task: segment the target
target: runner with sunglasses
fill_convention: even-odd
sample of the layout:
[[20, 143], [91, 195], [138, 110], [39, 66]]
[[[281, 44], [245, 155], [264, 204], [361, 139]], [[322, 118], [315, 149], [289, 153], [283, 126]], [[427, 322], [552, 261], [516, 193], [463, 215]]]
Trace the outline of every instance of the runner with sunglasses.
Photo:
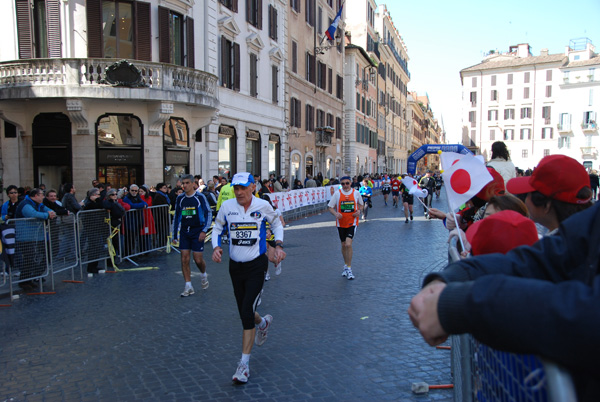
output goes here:
[[363, 199], [359, 192], [351, 187], [352, 181], [349, 175], [341, 178], [342, 188], [334, 193], [328, 205], [329, 212], [336, 217], [336, 223], [341, 244], [341, 249], [344, 262], [344, 269], [341, 275], [350, 280], [355, 278], [352, 272], [351, 265], [353, 251], [352, 248], [352, 242], [358, 226], [360, 214], [363, 209], [364, 205]]

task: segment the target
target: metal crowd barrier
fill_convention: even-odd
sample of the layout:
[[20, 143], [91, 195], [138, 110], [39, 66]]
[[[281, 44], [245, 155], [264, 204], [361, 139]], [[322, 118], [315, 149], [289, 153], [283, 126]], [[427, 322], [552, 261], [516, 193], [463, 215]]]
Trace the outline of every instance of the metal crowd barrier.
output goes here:
[[[77, 216], [73, 214], [58, 216], [54, 219], [47, 221], [49, 247], [50, 253], [50, 266], [53, 274], [59, 273], [67, 270], [71, 270], [71, 279], [74, 280], [74, 270], [79, 264], [77, 221]], [[52, 275], [52, 289], [54, 289], [54, 279]]]
[[78, 248], [79, 264], [81, 275], [83, 278], [83, 265], [95, 262], [105, 261], [110, 257], [107, 242], [111, 232], [109, 213], [103, 209], [94, 210], [80, 211], [77, 214], [78, 240], [77, 244]]
[[141, 209], [132, 209], [126, 212], [122, 219], [120, 227], [120, 232], [122, 239], [119, 245], [119, 257], [120, 261], [126, 259], [135, 264], [131, 259], [132, 257], [167, 248], [171, 233], [171, 221], [169, 211], [169, 205], [159, 205]]
[[48, 244], [46, 240], [46, 221], [33, 218], [9, 219], [2, 229], [2, 237], [14, 238], [14, 253], [10, 254], [10, 250], [5, 243], [5, 263], [8, 267], [8, 278], [11, 297], [13, 292], [13, 284], [16, 284], [33, 281], [37, 281], [38, 286], [42, 291], [44, 278], [48, 275], [49, 271], [48, 250]]
[[[451, 368], [454, 381], [454, 401], [458, 402], [485, 401], [505, 401], [509, 402], [536, 401], [564, 402], [577, 400], [573, 382], [568, 372], [554, 363], [539, 358], [533, 355], [516, 354], [496, 350], [479, 342], [471, 334], [451, 335]], [[450, 262], [459, 261], [460, 255], [457, 246], [457, 237], [451, 240], [448, 252]]]

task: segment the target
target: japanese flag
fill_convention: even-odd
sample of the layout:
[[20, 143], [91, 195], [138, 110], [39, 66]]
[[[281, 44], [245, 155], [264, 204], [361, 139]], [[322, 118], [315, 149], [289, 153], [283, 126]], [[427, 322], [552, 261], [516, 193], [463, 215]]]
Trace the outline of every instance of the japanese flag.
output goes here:
[[445, 168], [442, 175], [447, 193], [449, 206], [451, 211], [455, 211], [463, 204], [478, 193], [487, 183], [494, 180], [483, 163], [479, 159], [472, 155], [466, 155], [450, 166]]
[[415, 186], [418, 186], [418, 183], [414, 178], [407, 176], [402, 179], [402, 182], [409, 191]]
[[[441, 159], [441, 165], [442, 169], [449, 169], [453, 165], [462, 159], [466, 157], [472, 157], [472, 154], [463, 154], [452, 152], [442, 152], [440, 159]], [[475, 158], [479, 160], [483, 165], [484, 160], [482, 155], [477, 155]]]
[[418, 186], [414, 186], [409, 190], [409, 194], [413, 195], [419, 198], [426, 198], [428, 194], [428, 190], [427, 189], [423, 189], [421, 188], [417, 185]]

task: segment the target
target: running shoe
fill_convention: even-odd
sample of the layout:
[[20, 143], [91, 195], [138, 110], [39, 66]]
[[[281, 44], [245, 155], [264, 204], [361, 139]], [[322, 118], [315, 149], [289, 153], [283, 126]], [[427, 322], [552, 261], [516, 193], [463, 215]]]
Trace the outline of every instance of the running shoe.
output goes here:
[[273, 320], [273, 318], [271, 315], [267, 315], [263, 317], [266, 322], [266, 325], [264, 329], [260, 329], [259, 327], [256, 328], [255, 343], [258, 346], [262, 346], [266, 340], [268, 331]]
[[270, 274], [267, 272], [265, 275], [265, 279], [263, 280], [268, 281], [270, 280]]
[[352, 272], [351, 268], [348, 268], [347, 271], [347, 279], [349, 280], [353, 280], [355, 277]]
[[413, 220], [413, 216], [411, 213], [410, 218], [411, 222]]
[[209, 280], [208, 282], [207, 277], [203, 278], [202, 277], [201, 283], [202, 289], [207, 289], [209, 286]]
[[347, 277], [348, 275], [348, 267], [346, 266], [344, 266], [344, 269], [342, 273], [342, 277]]
[[282, 263], [280, 262], [279, 264], [275, 265], [276, 270], [275, 271], [275, 275], [279, 275], [281, 274], [282, 266], [281, 268]]
[[406, 217], [405, 223], [408, 223], [409, 221], [408, 217], [407, 219]]
[[232, 378], [233, 381], [239, 383], [247, 383], [249, 375], [249, 366], [241, 361], [239, 363], [236, 371]]
[[183, 292], [182, 292], [180, 296], [183, 297], [187, 297], [194, 294], [195, 293], [193, 287], [189, 287], [189, 288], [186, 287]]

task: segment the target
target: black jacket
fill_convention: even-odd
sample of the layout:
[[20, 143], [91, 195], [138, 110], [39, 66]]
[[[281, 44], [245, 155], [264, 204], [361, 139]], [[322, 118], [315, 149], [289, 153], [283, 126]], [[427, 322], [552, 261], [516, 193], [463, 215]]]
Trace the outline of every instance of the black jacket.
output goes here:
[[574, 215], [562, 222], [557, 234], [544, 237], [532, 246], [519, 247], [506, 254], [491, 254], [470, 258], [451, 264], [444, 271], [426, 276], [425, 283], [437, 278], [449, 284], [441, 293], [438, 305], [439, 320], [445, 331], [451, 334], [471, 333], [479, 341], [497, 349], [518, 353], [532, 353], [561, 364], [570, 370], [576, 385], [580, 400], [600, 400], [600, 371], [597, 366], [600, 359], [600, 256], [600, 202], [591, 207]]

